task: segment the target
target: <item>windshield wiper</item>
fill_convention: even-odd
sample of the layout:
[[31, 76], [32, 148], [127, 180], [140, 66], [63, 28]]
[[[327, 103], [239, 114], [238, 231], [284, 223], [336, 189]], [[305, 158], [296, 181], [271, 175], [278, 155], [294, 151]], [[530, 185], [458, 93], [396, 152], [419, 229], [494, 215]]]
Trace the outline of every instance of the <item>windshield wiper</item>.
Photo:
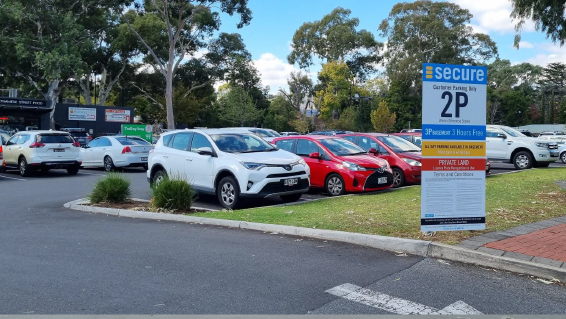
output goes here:
[[275, 151], [277, 149], [267, 149], [263, 150], [253, 150], [238, 152], [241, 153], [248, 153], [263, 152]]
[[358, 152], [356, 153], [351, 153], [343, 155], [340, 156], [351, 156], [365, 154], [369, 154], [366, 152]]
[[401, 151], [404, 152], [421, 152], [421, 150], [404, 150], [406, 151]]

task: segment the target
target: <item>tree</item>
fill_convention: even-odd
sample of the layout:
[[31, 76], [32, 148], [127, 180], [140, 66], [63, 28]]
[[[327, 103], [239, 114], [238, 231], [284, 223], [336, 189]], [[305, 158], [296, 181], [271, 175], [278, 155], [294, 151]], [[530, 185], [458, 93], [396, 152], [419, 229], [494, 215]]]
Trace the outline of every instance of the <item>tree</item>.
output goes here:
[[357, 126], [356, 124], [358, 117], [355, 107], [351, 106], [353, 107], [348, 107], [341, 112], [339, 119], [334, 120], [329, 123], [329, 128], [334, 129], [352, 131], [357, 131]]
[[264, 126], [280, 132], [285, 131], [292, 131], [293, 129], [291, 122], [295, 119], [298, 112], [284, 96], [278, 95], [271, 102], [264, 120], [263, 122]]
[[357, 87], [352, 84], [354, 77], [346, 63], [339, 61], [332, 61], [323, 65], [321, 70], [318, 76], [320, 84], [317, 86], [316, 95], [316, 102], [322, 118], [326, 120], [332, 118], [337, 118], [340, 112], [350, 104], [350, 97], [357, 92]]
[[[195, 0], [144, 0], [143, 6], [135, 3], [135, 12], [130, 11], [130, 14], [122, 14], [122, 17], [131, 31], [141, 43], [142, 51], [146, 56], [146, 62], [152, 63], [158, 71], [165, 79], [165, 97], [167, 117], [167, 125], [169, 129], [175, 129], [175, 123], [173, 109], [173, 79], [179, 68], [183, 63], [195, 58], [197, 52], [202, 49], [207, 48], [212, 51], [204, 55], [217, 65], [231, 53], [235, 45], [238, 49], [243, 49], [243, 44], [233, 40], [242, 40], [238, 35], [220, 34], [216, 41], [212, 37], [220, 28], [220, 14], [225, 13], [231, 16], [237, 13], [240, 17], [240, 21], [236, 27], [240, 28], [249, 23], [252, 17], [251, 11], [247, 6], [247, 0], [211, 0], [207, 1]], [[209, 83], [202, 83], [189, 88], [188, 94], [194, 89], [204, 86]], [[229, 52], [224, 52], [227, 47]], [[222, 55], [217, 53], [227, 53]]]
[[260, 75], [257, 69], [251, 60], [251, 56], [248, 54], [246, 55], [238, 56], [229, 63], [229, 67], [227, 68], [226, 81], [232, 86], [240, 86], [249, 94], [257, 108], [261, 110], [267, 110], [270, 104], [268, 97], [269, 88], [262, 85]]
[[313, 58], [317, 57], [325, 62], [340, 60], [345, 61], [351, 69], [353, 73], [362, 78], [368, 73], [372, 72], [377, 64], [382, 59], [378, 52], [383, 46], [381, 42], [376, 41], [373, 34], [366, 30], [356, 30], [359, 24], [359, 18], [350, 18], [351, 10], [338, 7], [318, 21], [304, 23], [294, 34], [292, 44], [292, 51], [288, 57], [289, 63], [293, 64], [297, 63], [302, 68], [307, 68], [313, 64]]
[[262, 111], [257, 109], [251, 98], [244, 89], [238, 86], [229, 87], [229, 91], [219, 100], [220, 108], [219, 116], [222, 120], [234, 125], [244, 126], [246, 124], [254, 126], [262, 115]]
[[384, 56], [387, 61], [387, 73], [391, 82], [399, 82], [405, 86], [413, 86], [416, 94], [420, 95], [422, 68], [423, 63], [469, 64], [476, 65], [487, 61], [497, 56], [497, 48], [495, 42], [487, 35], [480, 33], [475, 33], [470, 25], [470, 20], [472, 16], [469, 11], [449, 2], [434, 2], [426, 0], [409, 3], [399, 3], [393, 6], [388, 18], [384, 19], [378, 28], [382, 36], [387, 38], [388, 48]]
[[379, 103], [379, 105], [377, 109], [371, 112], [371, 120], [374, 127], [377, 132], [389, 133], [395, 124], [396, 120], [396, 114], [390, 112], [387, 102], [383, 101]]
[[295, 119], [293, 119], [290, 123], [293, 128], [298, 132], [302, 133], [303, 134], [307, 133], [309, 130], [309, 121], [305, 115], [301, 113], [297, 113]]
[[[295, 109], [299, 112], [303, 111], [306, 112], [309, 107], [313, 93], [313, 84], [311, 79], [308, 75], [303, 73], [299, 71], [300, 72], [291, 72], [290, 77], [287, 81], [289, 88], [289, 93], [282, 89], [280, 91], [287, 99]], [[304, 104], [304, 108], [302, 111], [301, 108]]]
[[518, 20], [516, 26], [515, 45], [518, 49], [521, 38], [521, 30], [525, 20], [532, 19], [535, 23], [536, 30], [544, 32], [551, 38], [553, 42], [558, 42], [562, 45], [564, 45], [566, 38], [566, 21], [564, 14], [566, 7], [566, 0], [512, 0], [513, 10], [510, 17]]

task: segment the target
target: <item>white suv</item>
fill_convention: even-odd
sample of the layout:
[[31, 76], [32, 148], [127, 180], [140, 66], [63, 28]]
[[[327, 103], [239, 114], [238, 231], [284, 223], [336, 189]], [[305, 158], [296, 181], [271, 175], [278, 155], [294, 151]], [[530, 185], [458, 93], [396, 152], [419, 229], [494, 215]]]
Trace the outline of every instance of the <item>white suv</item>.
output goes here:
[[70, 133], [59, 131], [45, 130], [43, 131], [27, 131], [18, 133], [12, 136], [3, 148], [3, 156], [6, 164], [6, 168], [17, 168], [22, 176], [30, 176], [35, 170], [40, 169], [45, 172], [51, 169], [57, 169], [61, 168], [66, 169], [69, 174], [74, 175], [78, 173], [82, 160], [80, 149], [80, 144], [73, 139]]
[[558, 150], [558, 146], [556, 142], [538, 138], [528, 137], [520, 132], [510, 127], [497, 125], [487, 125], [486, 148], [487, 156], [489, 160], [494, 161], [510, 162], [518, 169], [527, 169], [533, 167], [548, 167], [549, 164], [556, 161], [559, 155]]
[[237, 207], [242, 197], [255, 197], [265, 198], [279, 196], [286, 202], [296, 201], [310, 188], [310, 171], [309, 167], [302, 158], [294, 154], [279, 149], [246, 130], [226, 129], [188, 129], [163, 133], [155, 146], [154, 151], [149, 154], [147, 177], [150, 183], [158, 183], [168, 175], [177, 176], [187, 179], [198, 192], [216, 195], [221, 205], [231, 209]]

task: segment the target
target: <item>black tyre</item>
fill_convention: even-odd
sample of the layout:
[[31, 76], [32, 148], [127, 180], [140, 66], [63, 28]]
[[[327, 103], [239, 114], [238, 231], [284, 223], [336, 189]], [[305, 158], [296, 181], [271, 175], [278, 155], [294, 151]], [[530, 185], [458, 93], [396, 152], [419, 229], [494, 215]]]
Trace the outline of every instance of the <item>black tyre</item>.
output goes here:
[[75, 165], [67, 167], [67, 171], [69, 175], [76, 175], [78, 172], [80, 167], [78, 166], [80, 165]]
[[282, 200], [286, 203], [295, 202], [299, 200], [302, 196], [302, 193], [295, 193], [297, 194], [293, 194], [280, 196]]
[[226, 208], [230, 209], [234, 209], [239, 205], [240, 201], [240, 191], [237, 181], [232, 177], [228, 176], [223, 178], [219, 183], [217, 189], [217, 193], [218, 199], [221, 205]]
[[19, 167], [20, 175], [24, 177], [27, 177], [32, 175], [32, 168], [28, 164], [25, 158], [25, 157], [22, 156], [19, 161]]
[[42, 167], [41, 170], [42, 173], [48, 173], [50, 170], [50, 168], [46, 167]]
[[537, 163], [536, 166], [539, 167], [543, 168], [545, 167], [549, 167], [550, 163]]
[[562, 163], [566, 164], [566, 151], [564, 152], [560, 155], [560, 159], [562, 162]]
[[330, 174], [327, 178], [325, 184], [325, 190], [332, 196], [337, 196], [345, 194], [345, 184], [343, 178], [338, 174]]
[[532, 168], [534, 164], [534, 160], [532, 155], [530, 152], [524, 151], [518, 151], [513, 158], [513, 163], [516, 169], [522, 170], [524, 169], [528, 169]]
[[115, 170], [116, 167], [114, 166], [112, 158], [109, 156], [105, 156], [104, 159], [104, 167], [105, 171], [110, 172], [114, 170]]
[[165, 170], [161, 169], [154, 173], [150, 181], [152, 185], [157, 185], [162, 181], [167, 178], [167, 174]]
[[394, 188], [404, 186], [405, 184], [405, 178], [404, 173], [401, 169], [397, 168], [393, 168], [393, 186]]

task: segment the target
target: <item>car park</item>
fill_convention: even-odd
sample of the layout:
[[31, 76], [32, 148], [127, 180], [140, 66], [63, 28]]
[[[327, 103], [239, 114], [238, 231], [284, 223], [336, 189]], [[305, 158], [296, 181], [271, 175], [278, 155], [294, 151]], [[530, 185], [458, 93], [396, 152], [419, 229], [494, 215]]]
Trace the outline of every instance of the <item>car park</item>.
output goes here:
[[486, 153], [489, 160], [493, 161], [508, 162], [514, 164], [516, 169], [528, 169], [534, 167], [548, 167], [550, 163], [554, 162], [559, 158], [558, 147], [558, 143], [544, 139], [527, 137], [517, 130], [507, 126], [495, 125], [487, 125], [486, 146]]
[[342, 138], [331, 136], [317, 136], [308, 135], [304, 136], [295, 136], [276, 138], [274, 142], [278, 148], [302, 156], [311, 169], [311, 187], [323, 189], [332, 196], [342, 195], [348, 192], [355, 192], [374, 191], [389, 188], [393, 185], [393, 177], [391, 169], [386, 161], [368, 154], [364, 149]]
[[387, 160], [392, 170], [393, 176], [393, 187], [400, 187], [409, 184], [417, 184], [421, 182], [421, 160], [422, 156], [420, 148], [404, 139], [392, 135], [377, 133], [356, 133], [340, 136], [359, 146], [371, 154]]
[[140, 167], [147, 169], [149, 153], [154, 148], [152, 144], [138, 137], [118, 136], [104, 136], [92, 140], [86, 147], [82, 149], [83, 159], [82, 167], [103, 167], [107, 172], [124, 167]]
[[163, 133], [149, 156], [149, 168], [147, 176], [150, 183], [158, 183], [168, 176], [180, 176], [190, 182], [195, 190], [202, 193], [216, 195], [221, 205], [226, 208], [233, 209], [237, 207], [243, 198], [262, 198], [279, 197], [286, 202], [298, 201], [304, 193], [308, 191], [310, 184], [310, 168], [301, 157], [279, 149], [247, 130], [225, 129], [188, 129]]
[[91, 141], [92, 137], [88, 134], [84, 128], [62, 128], [61, 131], [69, 132], [71, 135], [75, 140], [75, 141], [79, 142], [80, 146], [83, 147], [85, 146]]
[[422, 148], [422, 132], [405, 132], [401, 133], [394, 133], [393, 135], [404, 139], [416, 145], [417, 147]]
[[3, 160], [5, 161], [7, 169], [13, 168], [18, 169], [22, 176], [30, 176], [34, 171], [39, 170], [46, 172], [51, 169], [66, 169], [69, 174], [74, 175], [78, 173], [82, 160], [79, 143], [75, 141], [68, 132], [47, 130], [39, 131], [26, 131], [17, 133], [11, 137], [3, 148]]

